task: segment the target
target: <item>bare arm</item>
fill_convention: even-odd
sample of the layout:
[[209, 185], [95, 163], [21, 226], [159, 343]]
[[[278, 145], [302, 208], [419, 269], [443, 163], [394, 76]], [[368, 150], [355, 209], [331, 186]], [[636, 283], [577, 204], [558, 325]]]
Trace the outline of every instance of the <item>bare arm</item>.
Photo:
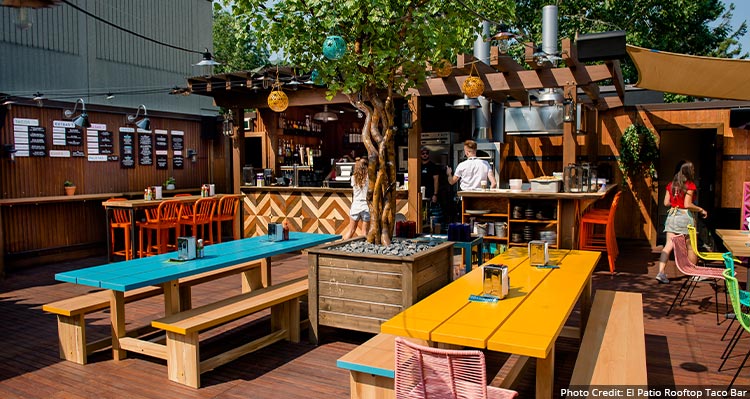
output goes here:
[[459, 179], [459, 177], [454, 176], [452, 173], [452, 168], [448, 167], [447, 166], [446, 171], [447, 179], [449, 184], [454, 185]]
[[490, 182], [490, 188], [497, 188], [497, 182], [495, 176], [494, 170], [491, 169], [488, 174], [488, 178]]
[[666, 191], [664, 199], [663, 204], [665, 207], [670, 207], [671, 205], [671, 195], [668, 189]]
[[436, 174], [433, 176], [433, 180], [434, 186], [433, 184], [434, 189], [432, 197], [432, 201], [435, 202], [438, 200], [437, 196], [439, 188], [439, 176], [440, 175]]
[[687, 190], [685, 196], [685, 208], [689, 210], [697, 212], [701, 214], [702, 218], [706, 218], [707, 216], [707, 212], [702, 208], [694, 204], [693, 204], [692, 200], [694, 192], [694, 190]]

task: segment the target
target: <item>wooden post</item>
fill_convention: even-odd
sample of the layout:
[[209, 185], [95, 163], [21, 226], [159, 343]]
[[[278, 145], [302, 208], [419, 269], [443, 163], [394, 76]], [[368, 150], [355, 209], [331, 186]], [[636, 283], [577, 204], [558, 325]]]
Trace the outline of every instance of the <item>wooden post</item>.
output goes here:
[[419, 153], [420, 145], [420, 139], [422, 130], [421, 125], [421, 99], [417, 96], [412, 96], [408, 101], [408, 105], [412, 112], [412, 127], [408, 132], [408, 154], [407, 171], [409, 178], [408, 201], [408, 212], [407, 219], [411, 221], [416, 221], [418, 226], [417, 231], [421, 234], [421, 205], [420, 191], [421, 179], [421, 169]]

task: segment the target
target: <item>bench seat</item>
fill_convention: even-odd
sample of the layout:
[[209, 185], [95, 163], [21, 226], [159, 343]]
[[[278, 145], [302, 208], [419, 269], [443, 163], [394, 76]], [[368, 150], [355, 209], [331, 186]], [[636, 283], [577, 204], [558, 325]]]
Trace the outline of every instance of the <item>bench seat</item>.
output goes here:
[[603, 290], [597, 289], [570, 382], [570, 387], [581, 386], [603, 385], [610, 386], [647, 386], [646, 357], [642, 297], [640, 293]]
[[[176, 382], [196, 388], [200, 387], [200, 374], [236, 359], [243, 355], [282, 340], [287, 340], [295, 343], [300, 341], [300, 312], [299, 299], [308, 295], [308, 277], [302, 278], [241, 294], [229, 298], [152, 321], [152, 326], [166, 331], [166, 355], [169, 379]], [[239, 347], [200, 362], [199, 341], [198, 333], [269, 308], [271, 309], [271, 333]]]
[[[380, 333], [351, 351], [337, 360], [337, 367], [349, 370], [350, 374], [350, 395], [351, 399], [378, 398], [395, 398], [394, 386], [395, 370], [395, 339], [396, 335]], [[426, 340], [407, 338], [412, 342], [427, 346]]]
[[[61, 359], [72, 361], [81, 364], [86, 364], [88, 355], [111, 345], [111, 336], [92, 342], [86, 342], [85, 315], [107, 309], [110, 305], [111, 294], [109, 290], [101, 290], [49, 303], [42, 306], [43, 311], [57, 315], [59, 349]], [[256, 261], [237, 265], [227, 268], [179, 279], [180, 291], [181, 309], [187, 309], [191, 308], [190, 291], [192, 286], [238, 273], [244, 273], [242, 281], [243, 292], [259, 288], [259, 284], [253, 282], [260, 281], [260, 262]], [[125, 303], [128, 303], [162, 294], [163, 290], [161, 286], [149, 286], [129, 291], [124, 293]], [[149, 326], [143, 326], [127, 332], [127, 336], [137, 336], [154, 329]]]

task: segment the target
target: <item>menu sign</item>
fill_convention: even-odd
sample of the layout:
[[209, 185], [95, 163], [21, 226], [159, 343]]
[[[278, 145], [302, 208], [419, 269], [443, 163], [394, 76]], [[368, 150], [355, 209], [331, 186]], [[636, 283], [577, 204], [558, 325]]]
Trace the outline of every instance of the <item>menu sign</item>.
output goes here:
[[121, 168], [127, 169], [135, 167], [135, 156], [134, 152], [135, 140], [134, 128], [121, 127], [119, 130], [120, 134], [119, 136], [120, 160]]
[[39, 125], [39, 119], [15, 118], [13, 120], [14, 141], [14, 145], [17, 152], [15, 154], [16, 157], [27, 157], [30, 155], [29, 132], [29, 127], [35, 127]]
[[29, 148], [29, 155], [36, 157], [47, 157], [46, 130], [44, 127], [34, 126], [28, 126]]
[[183, 158], [184, 136], [184, 131], [179, 131], [173, 130], [171, 133], [171, 139], [173, 155], [173, 169], [183, 169], [184, 160]]
[[167, 130], [162, 130], [158, 129], [154, 131], [155, 133], [154, 138], [155, 142], [154, 143], [156, 162], [156, 169], [168, 169], [168, 134]]
[[83, 134], [82, 129], [78, 128], [66, 128], [65, 131], [65, 145], [72, 146], [81, 146], [83, 143]]
[[114, 147], [113, 138], [113, 133], [109, 131], [98, 131], [98, 144], [99, 154], [108, 155], [113, 154]]
[[138, 154], [139, 166], [149, 166], [153, 165], [153, 137], [151, 133], [144, 130], [138, 129], [138, 147], [139, 151]]

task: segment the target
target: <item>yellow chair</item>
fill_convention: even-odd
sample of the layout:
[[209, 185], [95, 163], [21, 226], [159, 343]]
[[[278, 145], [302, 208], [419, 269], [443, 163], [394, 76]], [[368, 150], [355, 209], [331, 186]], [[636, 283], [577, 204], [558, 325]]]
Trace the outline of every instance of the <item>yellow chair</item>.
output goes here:
[[[720, 262], [724, 263], [723, 253], [715, 252], [703, 252], [699, 251], [697, 244], [697, 235], [695, 227], [692, 225], [688, 225], [687, 228], [688, 228], [690, 244], [693, 251], [699, 258], [705, 262]], [[735, 263], [742, 263], [738, 258], [733, 258]]]

